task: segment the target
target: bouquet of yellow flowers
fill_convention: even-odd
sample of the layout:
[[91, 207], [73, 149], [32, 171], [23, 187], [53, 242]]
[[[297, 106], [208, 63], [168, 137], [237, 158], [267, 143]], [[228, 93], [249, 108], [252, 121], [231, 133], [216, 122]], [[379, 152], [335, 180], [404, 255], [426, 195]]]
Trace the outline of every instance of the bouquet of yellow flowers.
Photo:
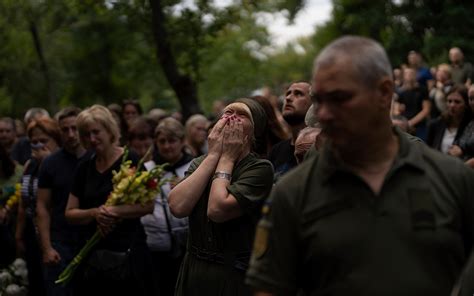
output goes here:
[[0, 194], [0, 209], [2, 208], [6, 208], [7, 210], [11, 210], [18, 202], [21, 196], [21, 183], [17, 183], [13, 186], [6, 186], [1, 189]]
[[[166, 181], [161, 179], [165, 171], [163, 169], [165, 165], [157, 166], [150, 171], [140, 170], [144, 161], [147, 157], [151, 150], [142, 158], [136, 167], [131, 167], [131, 161], [127, 160], [128, 154], [128, 150], [126, 147], [119, 172], [114, 171], [112, 180], [113, 186], [113, 190], [109, 195], [105, 204], [106, 206], [123, 205], [146, 204], [155, 199], [160, 190], [160, 186]], [[55, 282], [57, 284], [67, 284], [72, 278], [77, 268], [85, 257], [89, 254], [92, 248], [101, 240], [102, 236], [98, 229], [92, 237], [63, 271]]]

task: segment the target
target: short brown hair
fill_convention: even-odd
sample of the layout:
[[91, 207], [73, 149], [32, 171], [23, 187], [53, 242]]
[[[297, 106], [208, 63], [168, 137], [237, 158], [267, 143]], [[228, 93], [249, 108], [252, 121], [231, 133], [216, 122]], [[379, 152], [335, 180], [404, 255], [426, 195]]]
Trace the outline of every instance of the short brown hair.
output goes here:
[[154, 137], [154, 132], [156, 125], [153, 121], [142, 116], [140, 116], [132, 121], [128, 130], [128, 140], [130, 141], [137, 137], [144, 136], [152, 138]]
[[62, 144], [61, 138], [60, 131], [58, 124], [55, 120], [45, 117], [43, 117], [36, 120], [34, 120], [28, 125], [27, 130], [27, 134], [30, 139], [31, 139], [32, 135], [34, 129], [38, 129], [50, 137], [56, 142], [58, 146], [61, 146]]
[[80, 108], [71, 106], [72, 107], [66, 107], [62, 109], [57, 113], [56, 113], [55, 117], [58, 122], [66, 118], [71, 117], [77, 117], [81, 110]]

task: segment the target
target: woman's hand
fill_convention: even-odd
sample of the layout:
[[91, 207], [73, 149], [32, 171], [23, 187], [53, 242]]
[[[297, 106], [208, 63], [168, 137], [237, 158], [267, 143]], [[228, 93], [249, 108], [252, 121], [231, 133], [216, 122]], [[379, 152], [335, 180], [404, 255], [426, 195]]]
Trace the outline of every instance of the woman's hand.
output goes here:
[[225, 126], [223, 139], [222, 158], [235, 162], [239, 158], [242, 153], [243, 149], [247, 144], [248, 139], [244, 138], [243, 131], [243, 126], [241, 120], [235, 116], [231, 116], [229, 119], [229, 124]]
[[43, 263], [46, 265], [53, 265], [57, 264], [61, 261], [61, 257], [59, 253], [53, 248], [51, 248], [53, 247], [49, 248], [43, 252]]
[[9, 219], [9, 217], [8, 212], [6, 208], [0, 208], [0, 225], [5, 224], [7, 224]]
[[216, 124], [210, 133], [208, 137], [208, 155], [211, 156], [215, 156], [218, 158], [221, 156], [222, 152], [223, 142], [223, 138], [224, 130], [229, 120], [229, 118], [227, 115], [223, 115], [219, 121]]
[[103, 205], [103, 206], [99, 207], [96, 216], [96, 222], [97, 220], [99, 230], [103, 237], [104, 236], [105, 236], [113, 230], [115, 226], [120, 220], [120, 219], [114, 212], [110, 210], [110, 208]]
[[472, 168], [474, 169], [474, 158], [472, 158], [468, 159], [465, 163], [467, 163], [465, 164]]
[[461, 148], [457, 145], [453, 145], [449, 148], [448, 153], [448, 154], [456, 157], [461, 157], [463, 154], [463, 152]]

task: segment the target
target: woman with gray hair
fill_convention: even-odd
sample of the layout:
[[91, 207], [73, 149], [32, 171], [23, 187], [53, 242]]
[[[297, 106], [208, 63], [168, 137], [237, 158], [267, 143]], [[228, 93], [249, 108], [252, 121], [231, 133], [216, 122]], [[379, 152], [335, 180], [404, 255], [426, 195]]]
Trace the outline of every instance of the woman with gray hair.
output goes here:
[[155, 129], [155, 142], [158, 152], [158, 157], [154, 160], [158, 164], [168, 164], [164, 167], [165, 173], [162, 177], [167, 181], [161, 187], [161, 191], [155, 199], [155, 205], [153, 213], [142, 217], [141, 221], [144, 226], [147, 237], [147, 243], [152, 255], [153, 271], [153, 281], [157, 295], [173, 295], [176, 281], [181, 263], [184, 255], [188, 225], [188, 219], [184, 218], [180, 219], [173, 216], [170, 211], [168, 204], [168, 195], [171, 190], [184, 176], [193, 158], [184, 151], [184, 139], [185, 133], [183, 125], [176, 119], [170, 117], [162, 120]]
[[[77, 126], [81, 142], [84, 147], [93, 151], [93, 155], [78, 166], [70, 193], [65, 215], [70, 223], [84, 225], [84, 241], [92, 236], [98, 228], [104, 237], [84, 263], [82, 272], [75, 273], [78, 277], [77, 294], [82, 295], [89, 293], [100, 295], [144, 295], [150, 292], [147, 288], [146, 276], [150, 274], [149, 257], [148, 249], [146, 245], [145, 234], [139, 218], [152, 212], [154, 206], [153, 202], [143, 205], [130, 205], [104, 206], [106, 200], [113, 188], [112, 181], [112, 171], [119, 171], [124, 151], [118, 144], [120, 136], [119, 127], [108, 109], [99, 105], [95, 105], [79, 113], [77, 120]], [[129, 153], [129, 159], [136, 165], [138, 159], [135, 154]], [[117, 260], [107, 260], [111, 258], [117, 258]]]

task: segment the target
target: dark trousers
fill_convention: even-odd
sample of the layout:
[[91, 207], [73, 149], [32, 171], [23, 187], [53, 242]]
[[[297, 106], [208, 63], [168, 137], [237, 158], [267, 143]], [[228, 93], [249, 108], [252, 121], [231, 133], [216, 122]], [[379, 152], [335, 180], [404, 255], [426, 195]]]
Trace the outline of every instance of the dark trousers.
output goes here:
[[153, 275], [153, 279], [155, 295], [164, 296], [170, 296], [174, 295], [175, 288], [180, 267], [183, 258], [182, 256], [175, 258], [172, 257], [169, 252], [152, 252]]
[[10, 224], [0, 224], [0, 269], [4, 268], [11, 264], [15, 258], [15, 242], [12, 228]]
[[137, 246], [132, 249], [131, 258], [131, 274], [130, 278], [119, 280], [110, 277], [105, 274], [99, 274], [91, 278], [86, 275], [87, 263], [86, 264], [87, 258], [81, 263], [74, 276], [75, 281], [73, 285], [73, 296], [87, 296], [98, 295], [102, 296], [106, 295], [119, 296], [141, 295], [146, 296], [157, 295], [153, 293], [152, 283], [153, 279], [151, 277], [152, 273], [150, 255], [149, 251], [144, 242], [144, 246]]
[[27, 217], [25, 221], [25, 226], [23, 238], [25, 246], [25, 257], [27, 265], [28, 271], [29, 291], [28, 295], [33, 296], [42, 296], [46, 295], [43, 278], [42, 265], [42, 256], [38, 241], [34, 224], [32, 218]]
[[61, 261], [57, 264], [53, 265], [45, 265], [43, 271], [44, 269], [44, 277], [47, 294], [49, 296], [68, 296], [72, 295], [72, 286], [73, 282], [71, 282], [65, 286], [56, 284], [54, 283], [58, 278], [60, 274], [67, 266], [71, 262], [74, 257], [79, 251], [77, 247], [70, 244], [65, 243], [57, 241], [52, 241], [52, 247], [58, 252], [61, 257]]

